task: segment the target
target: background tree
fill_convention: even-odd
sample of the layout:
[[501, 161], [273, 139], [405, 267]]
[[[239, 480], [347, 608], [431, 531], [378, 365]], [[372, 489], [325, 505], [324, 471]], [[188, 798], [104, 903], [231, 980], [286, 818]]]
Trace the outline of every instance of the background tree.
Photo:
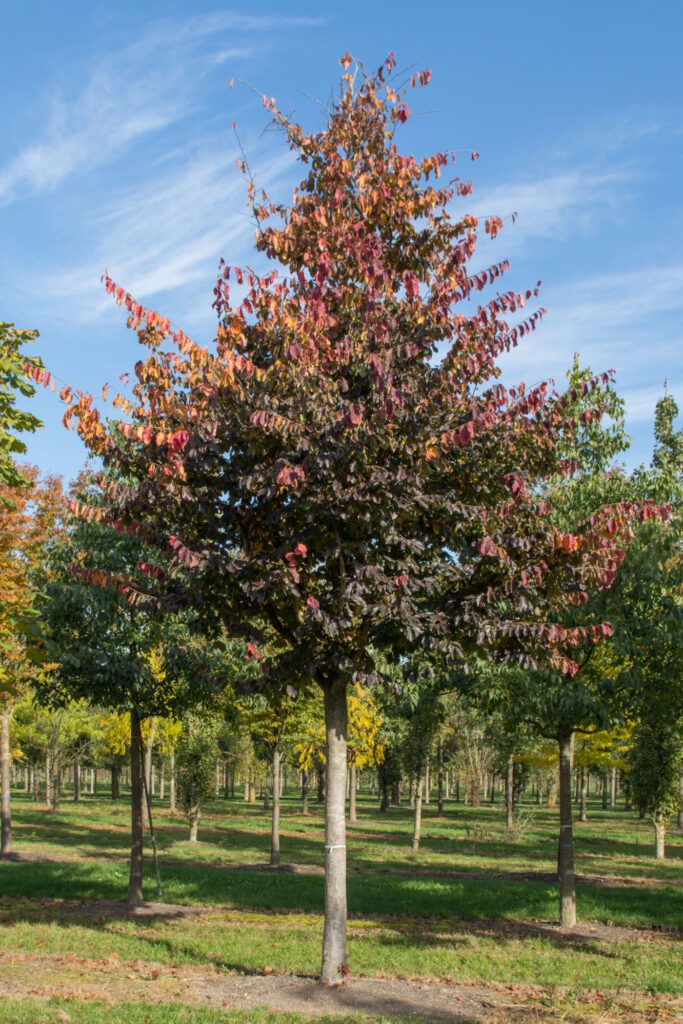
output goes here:
[[0, 857], [11, 853], [10, 764], [10, 724], [14, 702], [26, 691], [37, 661], [44, 657], [39, 642], [36, 618], [36, 604], [38, 571], [50, 546], [58, 535], [63, 506], [60, 480], [56, 478], [39, 479], [37, 470], [31, 466], [20, 469], [4, 472], [4, 482], [0, 482], [0, 787], [3, 795], [0, 804], [1, 834]]
[[15, 461], [17, 457], [26, 453], [26, 446], [19, 435], [27, 432], [32, 433], [42, 425], [37, 417], [18, 408], [17, 398], [31, 398], [35, 392], [34, 381], [47, 386], [51, 385], [51, 375], [43, 368], [39, 359], [29, 356], [23, 351], [25, 346], [34, 342], [38, 336], [37, 331], [19, 330], [12, 323], [0, 322], [0, 501], [6, 503], [9, 499], [5, 489], [26, 485], [27, 478]]
[[213, 794], [218, 751], [217, 739], [218, 733], [218, 724], [214, 717], [189, 712], [183, 716], [182, 728], [176, 755], [176, 766], [179, 797], [187, 817], [189, 826], [189, 842], [197, 842], [198, 827], [202, 806]]

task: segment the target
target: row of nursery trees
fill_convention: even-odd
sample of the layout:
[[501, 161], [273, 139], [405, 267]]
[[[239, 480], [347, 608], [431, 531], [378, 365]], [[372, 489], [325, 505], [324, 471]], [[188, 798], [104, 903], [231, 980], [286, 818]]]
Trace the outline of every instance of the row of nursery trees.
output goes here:
[[244, 165], [258, 261], [274, 268], [262, 273], [222, 263], [214, 292], [218, 326], [214, 342], [203, 348], [158, 312], [146, 308], [107, 276], [106, 289], [126, 312], [144, 352], [107, 418], [85, 393], [62, 386], [66, 424], [77, 431], [98, 468], [75, 483], [65, 514], [56, 483], [16, 469], [17, 431], [32, 427], [12, 398], [37, 383], [54, 386], [49, 371], [21, 351], [28, 337], [4, 326], [0, 400], [3, 473], [0, 633], [2, 646], [4, 830], [8, 830], [9, 713], [29, 684], [45, 708], [66, 708], [79, 701], [128, 716], [132, 819], [130, 903], [141, 902], [145, 791], [145, 723], [150, 719], [180, 721], [188, 742], [217, 748], [210, 716], [223, 706], [258, 720], [259, 741], [276, 753], [303, 706], [319, 707], [325, 762], [325, 916], [322, 981], [339, 985], [346, 975], [346, 790], [355, 750], [349, 727], [350, 697], [360, 692], [381, 704], [397, 733], [386, 736], [381, 771], [388, 784], [396, 751], [420, 801], [422, 780], [452, 694], [488, 727], [497, 721], [512, 764], [530, 732], [554, 744], [559, 762], [559, 873], [562, 924], [570, 928], [576, 921], [572, 831], [572, 775], [586, 737], [618, 727], [629, 730], [630, 795], [661, 832], [677, 801], [683, 707], [681, 660], [681, 441], [670, 396], [658, 403], [653, 464], [628, 474], [617, 465], [624, 448], [623, 409], [609, 373], [594, 374], [575, 363], [563, 394], [548, 385], [503, 387], [498, 361], [535, 329], [544, 311], [525, 312], [539, 289], [495, 291], [509, 264], [480, 262], [504, 223], [487, 217], [480, 247], [478, 218], [457, 208], [473, 188], [453, 167], [463, 155], [441, 152], [420, 159], [398, 151], [397, 136], [409, 120], [408, 91], [429, 85], [430, 72], [400, 77], [392, 54], [373, 76], [344, 55], [341, 86], [322, 129], [308, 133], [265, 97], [264, 104], [300, 163], [303, 176], [288, 206], [270, 201]]
[[[422, 707], [398, 706], [392, 693], [371, 693], [356, 685], [349, 696], [349, 763], [347, 775], [347, 818], [357, 822], [357, 794], [363, 789], [375, 798], [380, 813], [409, 803], [414, 815], [412, 851], [419, 851], [422, 804], [431, 805], [443, 816], [447, 800], [479, 807], [486, 803], [503, 805], [506, 832], [523, 837], [530, 818], [518, 812], [522, 795], [532, 796], [536, 803], [555, 808], [558, 800], [558, 759], [556, 745], [519, 723], [506, 723], [499, 714], [485, 716], [460, 694], [441, 694], [427, 721]], [[286, 727], [276, 736], [268, 706], [261, 697], [238, 697], [232, 689], [226, 689], [214, 709], [178, 722], [170, 718], [147, 717], [141, 725], [145, 782], [151, 801], [187, 815], [190, 841], [197, 841], [202, 806], [214, 797], [237, 798], [272, 811], [271, 865], [280, 864], [279, 801], [283, 792], [298, 792], [301, 814], [308, 815], [311, 803], [325, 803], [325, 743], [321, 702], [311, 697], [294, 703]], [[58, 813], [63, 798], [78, 802], [85, 795], [107, 794], [117, 802], [130, 787], [130, 723], [126, 714], [99, 710], [83, 701], [56, 708], [39, 704], [40, 695], [30, 688], [13, 704], [10, 732], [11, 786]], [[651, 778], [633, 779], [633, 770], [642, 771], [637, 731], [631, 726], [578, 734], [574, 751], [573, 798], [582, 822], [588, 821], [588, 797], [600, 796], [603, 810], [616, 807], [619, 795], [626, 809], [637, 809], [642, 818], [651, 810], [648, 789]], [[663, 833], [657, 831], [656, 856], [664, 857]], [[679, 801], [678, 828], [683, 827], [683, 801]]]

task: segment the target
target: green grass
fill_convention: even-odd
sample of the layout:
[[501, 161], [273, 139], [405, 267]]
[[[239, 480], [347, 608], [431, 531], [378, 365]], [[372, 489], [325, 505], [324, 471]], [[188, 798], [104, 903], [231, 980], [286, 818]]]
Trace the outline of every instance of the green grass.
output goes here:
[[[50, 1000], [46, 1002], [33, 999], [11, 999], [0, 1001], [0, 1024], [90, 1024], [303, 1024], [311, 1019], [298, 1014], [280, 1013], [268, 1010], [221, 1010], [189, 1007], [168, 1003], [149, 1005], [126, 1003], [115, 1006], [102, 1002], [78, 1003], [72, 1000]], [[367, 1024], [367, 1017], [362, 1015], [339, 1017], [316, 1017], [317, 1024]], [[383, 1024], [389, 1020], [384, 1017], [373, 1017], [373, 1024]], [[391, 1024], [400, 1024], [399, 1018], [391, 1018]], [[415, 1018], [410, 1019], [416, 1024]]]
[[[651, 929], [683, 929], [683, 836], [670, 833], [666, 862], [654, 860], [650, 827], [630, 813], [590, 808], [590, 822], [576, 827], [577, 871], [588, 878], [578, 889], [579, 920], [650, 929], [638, 940], [565, 939], [542, 924], [557, 918], [557, 888], [554, 879], [558, 811], [525, 805], [532, 817], [527, 834], [515, 843], [504, 832], [501, 805], [474, 809], [450, 802], [441, 818], [433, 805], [424, 809], [422, 851], [410, 854], [411, 815], [407, 806], [379, 815], [375, 801], [365, 795], [360, 802], [360, 822], [349, 830], [349, 965], [352, 973], [490, 983], [549, 986], [552, 992], [635, 989], [655, 993], [683, 993], [680, 934], [659, 935]], [[0, 863], [0, 952], [154, 962], [256, 972], [267, 966], [291, 973], [316, 973], [319, 967], [323, 892], [322, 875], [255, 870], [268, 860], [270, 819], [262, 808], [236, 800], [211, 802], [202, 819], [199, 844], [188, 844], [183, 820], [155, 807], [165, 902], [211, 907], [206, 914], [177, 920], [102, 918], [61, 910], [54, 901], [122, 900], [127, 886], [128, 808], [103, 796], [76, 804], [65, 799], [60, 814], [49, 814], [20, 795], [13, 800], [15, 850], [44, 860]], [[298, 1017], [248, 1016], [178, 1008], [138, 1007], [137, 1013], [70, 1002], [66, 1010], [74, 1022], [118, 1024], [119, 1019], [133, 1022], [296, 1021]], [[310, 817], [302, 817], [294, 794], [283, 804], [283, 862], [319, 868], [322, 861], [322, 810], [313, 803]], [[7, 1011], [7, 1001], [0, 1003], [0, 1024], [59, 1020], [51, 1005]], [[145, 897], [156, 899], [153, 873], [148, 859]], [[536, 927], [518, 927], [511, 922], [537, 922]]]
[[[680, 942], [673, 940], [635, 942], [565, 941], [554, 933], [524, 935], [498, 930], [484, 922], [463, 925], [441, 921], [351, 919], [349, 930], [349, 966], [352, 973], [363, 975], [383, 974], [409, 978], [414, 976], [518, 984], [569, 985], [578, 988], [638, 988], [645, 991], [679, 993], [683, 991], [680, 963]], [[35, 955], [74, 956], [99, 959], [114, 956], [122, 962], [137, 960], [167, 964], [203, 965], [245, 973], [261, 972], [266, 967], [297, 974], [315, 974], [319, 967], [322, 921], [318, 915], [277, 915], [213, 912], [203, 918], [179, 920], [99, 919], [3, 903], [0, 952], [20, 952]]]

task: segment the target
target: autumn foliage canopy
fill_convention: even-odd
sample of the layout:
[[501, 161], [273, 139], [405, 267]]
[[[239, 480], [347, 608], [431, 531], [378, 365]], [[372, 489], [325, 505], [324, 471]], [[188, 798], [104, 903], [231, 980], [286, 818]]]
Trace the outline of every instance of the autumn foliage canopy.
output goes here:
[[[621, 506], [595, 516], [576, 534], [559, 534], [552, 523], [551, 505], [540, 496], [542, 482], [574, 469], [562, 459], [560, 439], [575, 427], [580, 394], [557, 395], [549, 384], [508, 388], [499, 383], [498, 359], [535, 328], [544, 311], [535, 306], [538, 286], [522, 293], [502, 290], [507, 261], [488, 266], [477, 262], [478, 219], [458, 210], [472, 186], [457, 173], [470, 157], [443, 152], [420, 158], [402, 153], [396, 139], [411, 115], [406, 96], [429, 83], [429, 71], [402, 82], [392, 54], [373, 77], [344, 57], [341, 87], [326, 124], [310, 135], [266, 97], [263, 102], [298, 159], [303, 176], [288, 207], [272, 202], [247, 181], [258, 254], [273, 266], [262, 274], [222, 262], [215, 290], [217, 338], [204, 348], [105, 276], [106, 289], [124, 309], [145, 353], [137, 364], [132, 392], [113, 397], [121, 418], [105, 421], [90, 396], [63, 389], [67, 422], [76, 427], [91, 453], [102, 458], [102, 507], [80, 506], [75, 511], [139, 535], [158, 557], [142, 568], [149, 585], [130, 584], [128, 599], [161, 607], [193, 607], [245, 640], [245, 656], [260, 662], [267, 683], [366, 681], [375, 674], [374, 651], [394, 655], [418, 646], [446, 663], [460, 662], [471, 648], [492, 650], [499, 659], [549, 664], [572, 673], [577, 646], [592, 643], [611, 630], [607, 622], [570, 629], [559, 625], [565, 605], [584, 602], [589, 590], [611, 584], [633, 517], [655, 514], [648, 506]], [[491, 215], [483, 227], [494, 238], [503, 221]]]

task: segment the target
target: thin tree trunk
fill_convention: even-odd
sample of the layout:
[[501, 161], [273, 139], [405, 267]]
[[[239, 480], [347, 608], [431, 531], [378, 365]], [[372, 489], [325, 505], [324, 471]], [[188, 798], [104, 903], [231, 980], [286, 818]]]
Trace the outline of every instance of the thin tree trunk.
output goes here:
[[657, 860], [661, 860], [665, 859], [665, 846], [666, 824], [665, 820], [661, 817], [654, 818], [655, 840], [655, 855]]
[[430, 803], [431, 783], [431, 764], [428, 759], [425, 769], [424, 778], [424, 804], [428, 807]]
[[560, 775], [559, 795], [560, 805], [560, 833], [558, 851], [558, 870], [560, 889], [560, 922], [562, 928], [573, 928], [576, 923], [576, 900], [572, 821], [571, 783], [574, 739], [573, 731], [562, 730], [559, 737]]
[[416, 780], [414, 806], [414, 817], [413, 832], [411, 848], [411, 853], [417, 853], [419, 850], [421, 831], [422, 805], [422, 801], [423, 781], [421, 777]]
[[[144, 744], [144, 763], [143, 768], [147, 786], [147, 792], [150, 797], [150, 803], [153, 792], [153, 771], [152, 758], [156, 729], [156, 720], [152, 719], [150, 723], [150, 729], [148, 737]], [[143, 802], [143, 827], [148, 831], [150, 827], [149, 814], [146, 799]]]
[[602, 809], [604, 810], [608, 809], [609, 803], [608, 770], [604, 769], [602, 773]]
[[169, 760], [169, 810], [172, 815], [176, 812], [176, 778], [175, 755], [175, 751], [172, 751]]
[[617, 771], [614, 766], [611, 771], [610, 800], [610, 808], [616, 808], [617, 788]]
[[74, 793], [73, 798], [76, 803], [80, 800], [81, 792], [81, 765], [79, 760], [75, 761], [73, 770], [74, 774]]
[[401, 800], [400, 782], [396, 782], [392, 784], [391, 797], [391, 806], [400, 806]]
[[345, 791], [347, 764], [347, 735], [348, 723], [346, 685], [338, 681], [325, 687], [324, 693], [327, 761], [326, 768], [325, 841], [325, 911], [321, 981], [324, 986], [337, 986], [344, 982], [346, 974], [346, 933], [347, 911], [346, 874]]
[[444, 810], [444, 758], [443, 739], [440, 739], [438, 747], [438, 765], [437, 788], [437, 812], [439, 816], [443, 816]]
[[510, 755], [507, 760], [506, 777], [506, 789], [505, 793], [506, 801], [506, 829], [508, 832], [512, 830], [514, 823], [514, 759]]
[[310, 773], [305, 769], [301, 774], [301, 783], [302, 815], [309, 815], [310, 776]]
[[4, 696], [2, 700], [2, 708], [0, 718], [0, 788], [2, 793], [0, 814], [1, 822], [1, 835], [0, 856], [8, 856], [11, 852], [11, 823], [10, 780], [11, 757], [10, 748], [10, 721], [11, 713], [8, 697]]
[[587, 822], [587, 808], [588, 786], [588, 771], [586, 767], [582, 767], [580, 770], [580, 822]]
[[349, 823], [357, 823], [357, 801], [356, 797], [357, 777], [355, 761], [349, 767]]
[[121, 771], [119, 765], [111, 765], [111, 797], [112, 801], [116, 801], [120, 799], [120, 775]]
[[133, 908], [143, 904], [143, 840], [144, 834], [143, 799], [143, 745], [141, 733], [140, 720], [137, 711], [133, 710], [131, 716], [130, 766], [131, 770], [131, 834], [130, 869], [128, 895], [128, 906]]
[[271, 831], [271, 843], [270, 866], [278, 866], [280, 862], [280, 821], [281, 799], [281, 751], [277, 748], [273, 751], [272, 764], [272, 808]]
[[679, 804], [677, 816], [677, 826], [679, 831], [683, 831], [683, 762], [679, 768]]
[[188, 810], [189, 834], [189, 842], [196, 843], [198, 839], [198, 827], [200, 815], [199, 805], [193, 801]]

